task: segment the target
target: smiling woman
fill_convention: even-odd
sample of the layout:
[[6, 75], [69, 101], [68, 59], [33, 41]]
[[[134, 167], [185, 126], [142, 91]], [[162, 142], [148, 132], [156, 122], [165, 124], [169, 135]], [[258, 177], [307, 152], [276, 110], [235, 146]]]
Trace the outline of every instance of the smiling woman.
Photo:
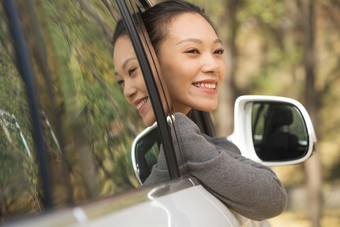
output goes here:
[[[177, 157], [181, 158], [179, 162], [182, 175], [188, 175], [199, 180], [203, 186], [225, 204], [240, 214], [251, 219], [260, 220], [275, 216], [283, 212], [287, 203], [287, 195], [281, 183], [273, 171], [268, 168], [241, 156], [237, 147], [225, 138], [213, 138], [201, 133], [197, 125], [190, 119], [192, 110], [211, 111], [218, 106], [218, 92], [226, 71], [223, 55], [223, 46], [211, 22], [200, 8], [187, 2], [178, 0], [173, 0], [160, 3], [142, 13], [142, 19], [158, 58], [161, 71], [169, 93], [172, 105], [171, 110], [175, 117], [174, 123], [171, 127], [173, 141], [175, 145]], [[125, 98], [130, 104], [135, 106], [146, 125], [151, 125], [155, 120], [149, 97], [136, 56], [132, 48], [132, 44], [124, 29], [116, 29], [113, 40], [114, 50], [114, 64], [118, 82], [123, 89]], [[161, 144], [158, 161], [153, 167], [151, 173], [145, 181], [144, 186], [170, 180], [165, 155]]]
[[168, 31], [167, 35], [162, 41], [156, 49], [162, 72], [170, 93], [174, 111], [186, 114], [193, 108], [204, 111], [211, 111], [215, 110], [218, 104], [218, 92], [226, 71], [225, 64], [223, 57], [223, 48], [220, 40], [212, 27], [203, 17], [198, 14], [190, 13], [186, 13], [174, 17], [171, 22], [167, 27]]

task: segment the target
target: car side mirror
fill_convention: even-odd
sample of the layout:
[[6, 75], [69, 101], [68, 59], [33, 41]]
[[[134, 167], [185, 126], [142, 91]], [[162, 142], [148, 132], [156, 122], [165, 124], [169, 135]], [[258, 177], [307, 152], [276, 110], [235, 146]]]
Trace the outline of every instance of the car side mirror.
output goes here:
[[315, 148], [316, 138], [315, 132], [310, 118], [306, 110], [300, 102], [289, 98], [274, 96], [251, 96], [241, 96], [235, 101], [234, 120], [234, 133], [227, 138], [238, 146], [243, 156], [268, 166], [275, 166], [301, 163], [311, 156]]
[[161, 140], [160, 135], [158, 132], [157, 124], [155, 122], [153, 125], [147, 128], [140, 133], [135, 139], [132, 145], [131, 152], [131, 156], [133, 168], [136, 176], [140, 184], [142, 184], [150, 174], [152, 169], [152, 166], [157, 163], [158, 156], [160, 151]]

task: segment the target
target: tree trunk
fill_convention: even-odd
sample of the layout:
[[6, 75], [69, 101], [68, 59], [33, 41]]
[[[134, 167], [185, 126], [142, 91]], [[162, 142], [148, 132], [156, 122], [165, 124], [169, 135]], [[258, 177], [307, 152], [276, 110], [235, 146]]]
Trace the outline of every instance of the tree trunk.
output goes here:
[[235, 74], [237, 63], [237, 48], [235, 43], [237, 32], [239, 26], [239, 22], [237, 21], [236, 16], [240, 1], [236, 0], [225, 0], [225, 5], [226, 5], [224, 14], [221, 16], [221, 20], [218, 25], [218, 29], [221, 33], [220, 32], [220, 37], [222, 38], [225, 49], [225, 59], [227, 71], [219, 93], [219, 105], [215, 113], [215, 124], [216, 134], [219, 136], [226, 136], [231, 134], [233, 130], [234, 102], [237, 96], [237, 91], [235, 83]]
[[[315, 88], [315, 55], [314, 51], [315, 29], [314, 0], [301, 0], [302, 13], [303, 17], [304, 39], [304, 57], [303, 55], [305, 74], [306, 83], [305, 90], [305, 105], [308, 110], [313, 122], [316, 132], [318, 131], [318, 120], [317, 116], [318, 106], [318, 99], [317, 92]], [[322, 211], [321, 167], [320, 160], [320, 155], [317, 151], [305, 164], [305, 170], [307, 181], [307, 187], [309, 199], [310, 215], [312, 226], [316, 227], [320, 226], [320, 223]]]

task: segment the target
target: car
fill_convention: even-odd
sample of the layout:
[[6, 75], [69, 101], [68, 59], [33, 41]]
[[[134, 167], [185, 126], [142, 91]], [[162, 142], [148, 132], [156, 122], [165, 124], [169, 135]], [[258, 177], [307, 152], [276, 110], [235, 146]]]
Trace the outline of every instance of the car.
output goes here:
[[[158, 89], [151, 58], [153, 54], [143, 47], [148, 42], [139, 36], [131, 15], [150, 6], [149, 1], [138, 0], [92, 1], [85, 0], [75, 1], [20, 1], [4, 0], [0, 6], [0, 170], [0, 222], [2, 226], [206, 226], [270, 226], [267, 221], [256, 222], [237, 214], [206, 190], [198, 180], [179, 171], [179, 161], [175, 154], [168, 125], [175, 119], [166, 116], [162, 103], [162, 94]], [[316, 136], [308, 113], [300, 103], [289, 98], [269, 96], [240, 96], [235, 103], [235, 131], [228, 138], [239, 147], [242, 155], [267, 166], [286, 165], [304, 162], [314, 151]], [[119, 17], [125, 21], [136, 50], [154, 108], [157, 122], [146, 130], [136, 110], [127, 104], [114, 75], [111, 40], [113, 29]], [[163, 144], [171, 180], [154, 185], [142, 186], [159, 154], [159, 144]], [[209, 113], [196, 111], [192, 115], [203, 133], [214, 137], [214, 129]], [[268, 153], [268, 146], [279, 151], [274, 154]]]

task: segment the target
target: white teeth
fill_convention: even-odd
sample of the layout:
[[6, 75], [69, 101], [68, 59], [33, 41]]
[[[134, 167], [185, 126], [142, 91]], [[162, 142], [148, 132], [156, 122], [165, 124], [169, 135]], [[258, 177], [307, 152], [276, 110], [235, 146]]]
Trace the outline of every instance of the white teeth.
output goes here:
[[147, 101], [147, 98], [143, 99], [136, 107], [138, 111]]
[[216, 88], [216, 84], [214, 83], [194, 83], [193, 85], [197, 87], [202, 88], [214, 89]]

